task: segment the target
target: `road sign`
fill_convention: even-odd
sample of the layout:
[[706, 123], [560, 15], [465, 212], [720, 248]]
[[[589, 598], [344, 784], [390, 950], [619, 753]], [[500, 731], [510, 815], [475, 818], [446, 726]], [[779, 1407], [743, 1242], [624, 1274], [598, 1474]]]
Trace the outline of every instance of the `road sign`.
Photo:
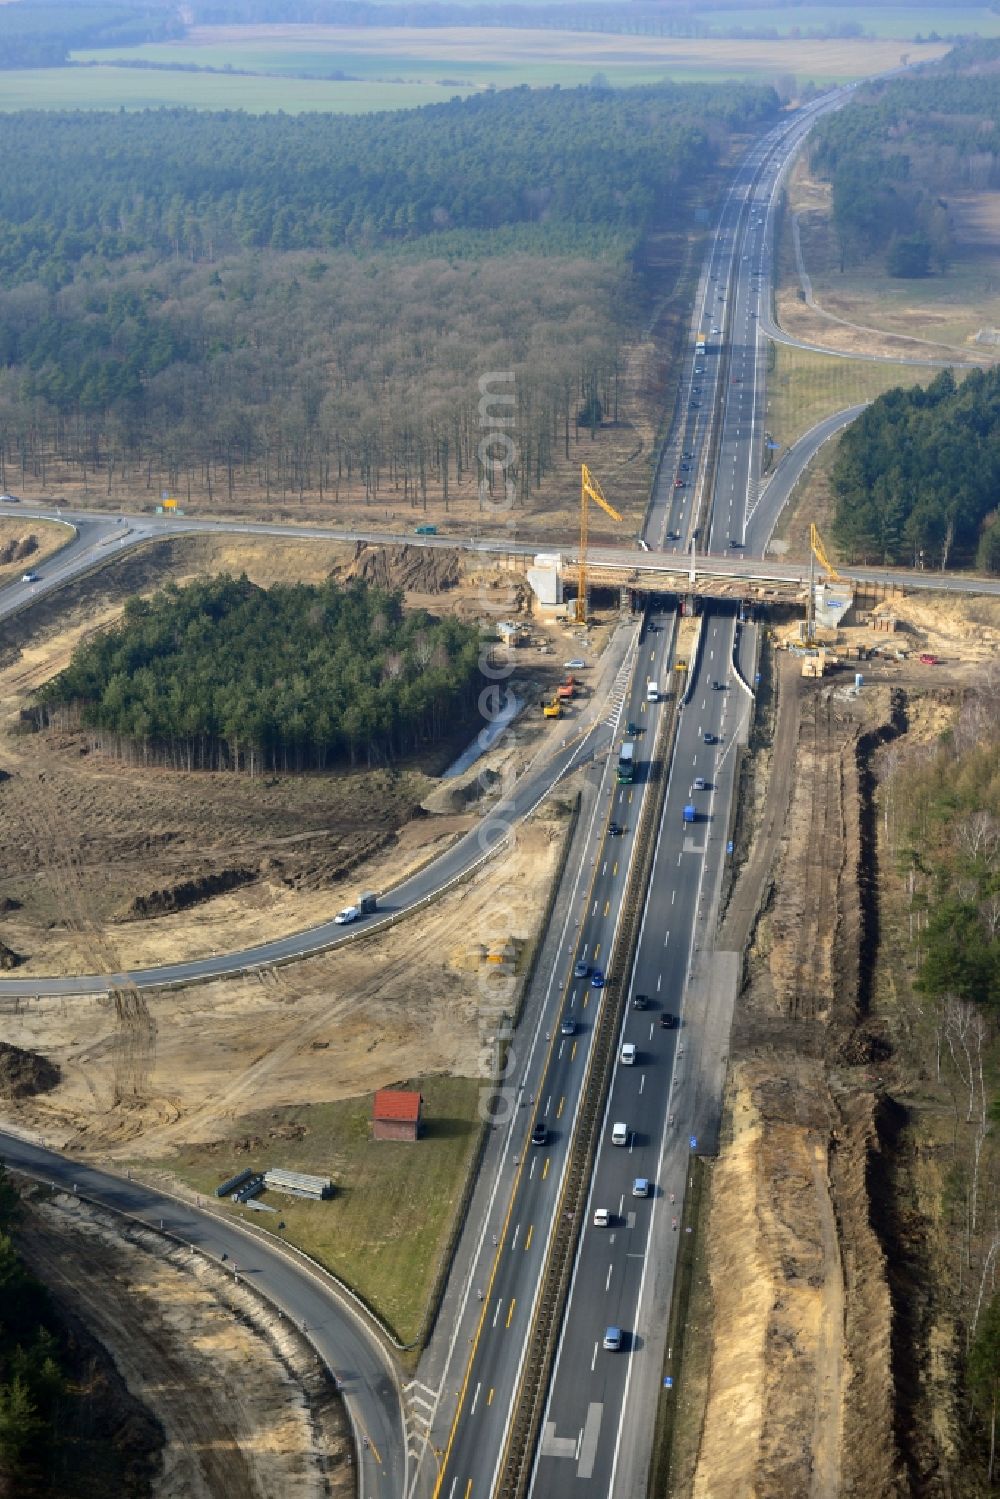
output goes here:
[[693, 1151], [697, 1149], [698, 1141], [696, 1136], [692, 1135], [689, 1140], [690, 1148]]

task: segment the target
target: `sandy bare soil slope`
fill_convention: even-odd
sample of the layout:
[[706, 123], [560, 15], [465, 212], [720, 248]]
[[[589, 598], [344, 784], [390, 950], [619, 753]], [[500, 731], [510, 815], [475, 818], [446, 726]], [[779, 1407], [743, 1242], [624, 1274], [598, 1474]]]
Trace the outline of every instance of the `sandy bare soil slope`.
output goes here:
[[123, 1229], [115, 1219], [62, 1196], [33, 1202], [18, 1239], [29, 1265], [111, 1354], [128, 1390], [156, 1415], [164, 1431], [161, 1468], [153, 1489], [156, 1499], [314, 1499], [354, 1494], [347, 1425], [340, 1401], [307, 1344], [244, 1285], [237, 1286], [219, 1270], [149, 1231]]
[[781, 1499], [893, 1494], [897, 1483], [890, 1348], [892, 1306], [868, 1191], [868, 1166], [877, 1145], [877, 1074], [886, 1045], [869, 1021], [865, 958], [871, 939], [871, 912], [864, 879], [863, 776], [872, 748], [899, 727], [900, 701], [888, 687], [856, 696], [841, 682], [802, 683], [790, 662], [782, 674], [783, 708], [795, 725], [794, 757], [774, 766], [770, 791], [781, 801], [787, 787], [789, 809], [749, 960], [748, 981], [736, 1019], [728, 1097], [729, 1137], [714, 1173], [708, 1250], [713, 1304], [712, 1360], [701, 1445], [691, 1493]]
[[245, 1112], [354, 1096], [403, 1078], [437, 1071], [472, 1077], [482, 1072], [490, 1035], [501, 1013], [512, 1011], [515, 976], [484, 977], [477, 946], [514, 938], [524, 947], [534, 939], [568, 826], [567, 804], [557, 801], [520, 827], [510, 849], [421, 915], [347, 949], [277, 970], [160, 994], [149, 999], [147, 1045], [142, 1067], [122, 1088], [122, 1058], [132, 1055], [119, 1011], [108, 999], [41, 1000], [3, 1005], [0, 1026], [7, 1038], [59, 1066], [60, 1083], [29, 1098], [0, 1103], [0, 1111], [57, 1144], [80, 1144], [156, 1156], [183, 1142], [212, 1141]]

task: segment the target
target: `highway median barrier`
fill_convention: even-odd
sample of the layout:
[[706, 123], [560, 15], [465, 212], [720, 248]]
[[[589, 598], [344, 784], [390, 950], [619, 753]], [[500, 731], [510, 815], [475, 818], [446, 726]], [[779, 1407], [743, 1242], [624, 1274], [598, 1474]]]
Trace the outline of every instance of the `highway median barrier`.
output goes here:
[[[636, 834], [635, 851], [622, 903], [620, 922], [590, 1052], [560, 1197], [502, 1460], [496, 1499], [526, 1499], [558, 1341], [569, 1293], [594, 1161], [598, 1150], [608, 1091], [617, 1060], [617, 1045], [662, 816], [676, 729], [678, 703], [672, 698], [660, 719], [648, 771], [651, 794], [645, 798]], [[672, 667], [676, 644], [676, 620], [668, 657]]]

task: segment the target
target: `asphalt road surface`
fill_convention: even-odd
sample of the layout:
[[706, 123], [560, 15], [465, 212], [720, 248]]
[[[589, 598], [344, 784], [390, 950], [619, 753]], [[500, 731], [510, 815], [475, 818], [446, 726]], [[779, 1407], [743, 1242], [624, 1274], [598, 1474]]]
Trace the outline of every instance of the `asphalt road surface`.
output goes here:
[[[550, 1001], [548, 1044], [538, 1078], [511, 1128], [510, 1149], [517, 1161], [510, 1199], [473, 1274], [478, 1281], [473, 1294], [482, 1293], [482, 1313], [464, 1373], [457, 1415], [442, 1458], [437, 1493], [466, 1498], [491, 1491], [501, 1457], [555, 1211], [559, 1200], [570, 1135], [604, 988], [593, 970], [602, 973], [612, 950], [643, 797], [647, 794], [646, 764], [663, 705], [647, 698], [650, 679], [663, 691], [673, 689], [664, 679], [673, 619], [662, 614], [649, 621], [640, 643], [630, 696], [623, 705], [616, 749], [625, 741], [636, 745], [637, 767], [633, 784], [618, 784], [618, 753], [609, 756], [603, 771], [592, 843], [592, 878], [571, 937], [562, 953]], [[532, 1145], [530, 1135], [536, 1124], [545, 1130], [544, 1141]], [[628, 721], [639, 727], [636, 737], [627, 736]], [[587, 965], [587, 974], [577, 973], [577, 964]]]
[[197, 1210], [154, 1190], [26, 1142], [16, 1136], [0, 1132], [0, 1153], [8, 1166], [118, 1212], [124, 1212], [156, 1228], [161, 1228], [249, 1281], [305, 1333], [340, 1384], [356, 1436], [360, 1499], [395, 1499], [406, 1491], [406, 1452], [400, 1396], [390, 1365], [373, 1333], [319, 1273], [312, 1273], [280, 1251], [215, 1215]]

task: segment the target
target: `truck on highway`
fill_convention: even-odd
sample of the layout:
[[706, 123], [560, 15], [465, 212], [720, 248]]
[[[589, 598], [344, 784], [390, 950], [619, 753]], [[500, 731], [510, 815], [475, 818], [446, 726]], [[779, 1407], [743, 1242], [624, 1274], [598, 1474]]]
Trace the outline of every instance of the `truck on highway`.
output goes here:
[[689, 803], [684, 806], [682, 814], [682, 820], [685, 825], [693, 824], [696, 822], [697, 814], [696, 809], [693, 803]]
[[419, 535], [436, 536], [438, 527], [434, 524], [423, 524], [415, 527], [414, 534]]
[[646, 687], [646, 701], [653, 704], [659, 700], [659, 688], [657, 680], [648, 679]]
[[706, 337], [704, 333], [702, 333], [697, 336], [695, 348], [696, 348], [696, 354], [704, 354], [706, 351]]
[[633, 742], [629, 741], [622, 744], [619, 754], [617, 770], [617, 781], [620, 785], [631, 784], [634, 778], [635, 758], [635, 746]]

